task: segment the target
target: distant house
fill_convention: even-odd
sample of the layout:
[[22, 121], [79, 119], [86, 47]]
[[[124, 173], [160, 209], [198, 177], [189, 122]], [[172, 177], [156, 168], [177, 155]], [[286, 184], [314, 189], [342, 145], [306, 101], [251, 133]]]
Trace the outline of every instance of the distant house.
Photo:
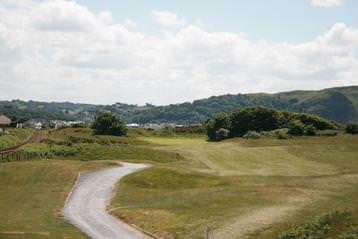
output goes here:
[[30, 120], [29, 120], [24, 123], [23, 122], [23, 127], [31, 127], [31, 128], [39, 130], [39, 129], [46, 128], [49, 126], [49, 121], [44, 119], [32, 119]]
[[73, 127], [77, 125], [83, 125], [86, 123], [83, 121], [71, 121], [55, 120], [51, 120], [50, 123], [50, 127], [57, 129], [64, 127]]
[[149, 130], [158, 130], [162, 129], [162, 126], [159, 124], [152, 123], [148, 123], [144, 125], [144, 129]]
[[0, 133], [3, 134], [5, 133], [5, 128], [9, 126], [11, 123], [11, 119], [10, 119], [5, 115], [0, 113], [0, 127], [1, 131]]
[[131, 124], [127, 124], [126, 127], [131, 128], [138, 128], [141, 126], [139, 124], [135, 123], [129, 123]]
[[38, 122], [34, 124], [34, 129], [41, 130], [43, 126], [42, 122]]

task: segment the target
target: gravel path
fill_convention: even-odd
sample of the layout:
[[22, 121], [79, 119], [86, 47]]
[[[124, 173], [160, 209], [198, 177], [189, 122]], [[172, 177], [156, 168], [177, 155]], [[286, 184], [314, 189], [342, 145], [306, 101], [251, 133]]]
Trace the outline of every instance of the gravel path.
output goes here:
[[130, 174], [150, 166], [142, 164], [121, 163], [122, 167], [115, 167], [87, 173], [81, 174], [64, 208], [63, 213], [66, 219], [85, 233], [90, 237], [94, 239], [149, 239], [149, 237], [126, 224], [109, 214], [106, 210], [111, 198], [111, 194], [115, 184], [123, 177]]

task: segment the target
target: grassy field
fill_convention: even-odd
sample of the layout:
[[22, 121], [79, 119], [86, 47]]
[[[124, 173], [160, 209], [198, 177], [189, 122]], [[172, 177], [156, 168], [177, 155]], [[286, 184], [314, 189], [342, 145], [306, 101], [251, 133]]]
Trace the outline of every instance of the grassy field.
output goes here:
[[31, 135], [32, 131], [31, 129], [8, 129], [9, 133], [10, 134], [6, 135], [0, 136], [0, 149], [1, 149], [13, 146], [20, 144], [24, 141]]
[[[68, 193], [79, 171], [108, 166], [115, 160], [152, 163], [154, 167], [129, 176], [117, 184], [115, 195], [109, 208], [112, 214], [166, 239], [197, 239], [204, 238], [205, 227], [209, 226], [215, 238], [251, 238], [276, 239], [279, 234], [332, 210], [350, 210], [353, 214], [352, 223], [358, 223], [358, 137], [345, 135], [334, 137], [302, 137], [285, 140], [266, 138], [255, 140], [234, 139], [214, 143], [206, 141], [204, 136], [196, 135], [163, 135], [144, 132], [130, 132], [129, 137], [94, 136], [91, 130], [79, 128], [51, 131], [48, 135], [48, 139], [41, 143], [23, 146], [22, 151], [40, 153], [37, 161], [0, 164], [0, 215], [7, 219], [0, 225], [0, 238], [86, 238], [82, 233], [64, 221], [59, 214]], [[341, 225], [332, 225], [331, 238], [337, 238], [346, 228]]]
[[180, 156], [175, 153], [154, 149], [145, 142], [140, 140], [135, 137], [96, 136], [93, 134], [92, 130], [84, 128], [72, 129], [68, 129], [51, 131], [48, 135], [50, 139], [42, 143], [27, 145], [20, 149], [27, 152], [43, 153], [45, 158], [50, 158], [71, 160], [78, 161], [107, 160], [119, 160], [117, 159], [133, 162], [141, 162], [164, 163], [171, 162], [179, 160]]
[[[349, 209], [357, 216], [358, 206], [358, 137], [343, 135], [334, 138], [322, 137], [306, 137], [283, 140], [268, 139], [252, 140], [235, 139], [217, 143], [209, 143], [202, 139], [178, 138], [169, 138], [147, 137], [143, 140], [155, 144], [154, 148], [178, 153], [183, 156], [183, 160], [148, 170], [129, 177], [119, 183], [119, 192], [113, 201], [113, 213], [119, 217], [166, 238], [203, 238], [205, 228], [208, 224], [214, 232], [215, 238], [235, 238], [235, 232], [241, 238], [246, 229], [240, 231], [240, 223], [250, 229], [254, 238], [274, 238], [281, 232], [287, 230], [294, 224], [300, 224], [313, 217], [334, 209], [340, 210]], [[263, 224], [267, 220], [267, 225], [263, 228], [254, 226], [255, 222], [251, 219], [252, 215]], [[355, 216], [354, 221], [358, 221]]]

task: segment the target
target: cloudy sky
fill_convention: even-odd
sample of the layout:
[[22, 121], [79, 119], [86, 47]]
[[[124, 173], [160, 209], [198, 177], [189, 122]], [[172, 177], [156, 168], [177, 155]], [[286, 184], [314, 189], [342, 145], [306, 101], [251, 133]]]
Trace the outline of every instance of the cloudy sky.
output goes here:
[[358, 85], [358, 0], [237, 0], [153, 0], [149, 1], [137, 0], [126, 1], [116, 0], [0, 0], [0, 99], [16, 99], [54, 101], [67, 101], [108, 104], [118, 102], [142, 104], [147, 102], [159, 105], [187, 101], [227, 93], [274, 92], [298, 89], [319, 89], [335, 86]]

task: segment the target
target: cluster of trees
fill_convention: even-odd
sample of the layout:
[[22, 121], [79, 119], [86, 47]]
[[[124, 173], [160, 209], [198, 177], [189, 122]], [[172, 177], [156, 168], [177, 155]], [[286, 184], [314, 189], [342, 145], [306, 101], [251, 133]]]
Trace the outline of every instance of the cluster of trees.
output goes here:
[[346, 129], [345, 128], [346, 133], [353, 134], [358, 134], [358, 123], [349, 123], [351, 124], [347, 124]]
[[109, 112], [100, 112], [102, 113], [97, 113], [97, 114], [93, 123], [92, 126], [95, 132], [95, 134], [102, 135], [109, 135], [122, 136], [127, 134], [127, 129], [125, 123], [121, 119], [121, 118]]
[[320, 117], [308, 114], [298, 113], [294, 113], [286, 111], [282, 111], [269, 108], [259, 107], [254, 107], [250, 108], [240, 109], [228, 114], [226, 113], [220, 113], [215, 118], [211, 119], [206, 122], [207, 134], [210, 140], [220, 140], [224, 138], [235, 137], [242, 137], [249, 131], [254, 131], [258, 132], [275, 130], [277, 129], [288, 128], [291, 135], [314, 135], [317, 130], [337, 129], [338, 125], [337, 123]]

